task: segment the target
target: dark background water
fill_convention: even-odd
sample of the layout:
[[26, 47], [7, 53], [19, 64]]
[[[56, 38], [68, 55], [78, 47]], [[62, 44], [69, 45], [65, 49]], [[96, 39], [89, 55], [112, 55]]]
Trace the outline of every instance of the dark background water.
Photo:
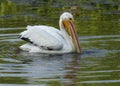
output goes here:
[[0, 27], [26, 27], [27, 24], [32, 25], [41, 24], [50, 25], [59, 28], [58, 23], [59, 18], [60, 14], [64, 12], [65, 11], [71, 12], [74, 16], [77, 29], [77, 32], [81, 35], [97, 35], [120, 34], [120, 0], [63, 0], [65, 1], [59, 0], [1, 0], [0, 3]]
[[[59, 0], [0, 0], [0, 86], [119, 86], [120, 84], [120, 0], [63, 0], [65, 1]], [[79, 35], [79, 40], [81, 44], [82, 48], [82, 54], [65, 54], [59, 55], [39, 54], [23, 52], [19, 52], [18, 47], [26, 42], [21, 41], [23, 40], [18, 39], [19, 33], [24, 30], [27, 25], [38, 25], [43, 24], [53, 26], [59, 28], [58, 22], [60, 14], [66, 11], [71, 12], [75, 19], [76, 28]]]

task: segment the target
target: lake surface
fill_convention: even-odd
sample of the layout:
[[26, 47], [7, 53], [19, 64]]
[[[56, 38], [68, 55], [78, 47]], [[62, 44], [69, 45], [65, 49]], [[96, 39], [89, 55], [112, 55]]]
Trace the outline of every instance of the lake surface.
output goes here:
[[[70, 0], [73, 3], [70, 3], [66, 0], [64, 2], [60, 0], [54, 1], [54, 4], [48, 0], [44, 0], [47, 2], [41, 2], [38, 0], [29, 0], [30, 2], [26, 0], [1, 0], [0, 3], [0, 86], [119, 86], [120, 84], [120, 32], [119, 7], [118, 0], [115, 2], [111, 0], [99, 0], [89, 1], [85, 0], [84, 2], [78, 0], [78, 2]], [[72, 12], [74, 16], [78, 34], [79, 34], [79, 40], [81, 44], [82, 50], [81, 54], [58, 54], [60, 55], [50, 54], [29, 53], [27, 52], [19, 51], [19, 46], [26, 43], [18, 38], [20, 32], [24, 30], [27, 25], [44, 24], [53, 26], [58, 27], [58, 22], [60, 14], [65, 11], [69, 11]]]
[[[40, 54], [21, 52], [18, 51], [17, 48], [24, 43], [24, 42], [19, 39], [18, 38], [18, 33], [13, 33], [9, 34], [7, 33], [3, 33], [5, 34], [0, 34], [0, 82], [0, 86], [84, 86], [82, 85], [89, 86], [119, 86], [120, 84], [120, 56], [120, 35], [90, 36], [83, 36], [79, 37], [82, 48], [82, 53], [80, 54], [68, 54], [58, 55]], [[20, 30], [20, 28], [0, 28], [0, 31], [4, 29], [4, 31], [10, 30], [14, 31], [15, 30]]]

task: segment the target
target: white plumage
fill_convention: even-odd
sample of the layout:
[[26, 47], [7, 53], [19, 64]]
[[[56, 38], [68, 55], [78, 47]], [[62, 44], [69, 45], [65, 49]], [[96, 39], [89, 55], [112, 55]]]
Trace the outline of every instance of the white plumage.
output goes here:
[[[60, 30], [57, 29], [53, 27], [41, 25], [35, 26], [27, 26], [27, 28], [25, 29], [28, 29], [20, 34], [20, 38], [28, 42], [29, 43], [23, 44], [25, 45], [20, 46], [20, 50], [21, 49], [25, 51], [32, 52], [47, 53], [65, 53], [74, 52], [76, 51], [75, 46], [72, 39], [74, 39], [67, 33], [66, 29], [67, 31], [67, 27], [64, 25], [63, 20], [67, 20], [68, 21], [69, 19], [73, 19], [72, 15], [70, 13], [66, 12], [62, 14], [60, 18], [59, 25], [60, 23]], [[70, 28], [73, 26], [69, 26]]]

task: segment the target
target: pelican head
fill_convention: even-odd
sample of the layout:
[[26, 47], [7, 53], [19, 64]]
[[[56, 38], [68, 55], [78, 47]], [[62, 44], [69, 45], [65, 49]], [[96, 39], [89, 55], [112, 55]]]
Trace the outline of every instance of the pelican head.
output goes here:
[[64, 12], [60, 17], [60, 19], [65, 20], [69, 20], [71, 17], [72, 21], [73, 19], [74, 21], [73, 16], [72, 14], [68, 12]]
[[59, 20], [60, 28], [60, 29], [66, 32], [67, 32], [67, 33], [72, 39], [72, 41], [77, 52], [80, 53], [81, 49], [80, 51], [80, 46], [78, 41], [78, 37], [76, 31], [74, 23], [74, 19], [72, 14], [68, 12], [64, 12], [60, 17], [60, 22]]

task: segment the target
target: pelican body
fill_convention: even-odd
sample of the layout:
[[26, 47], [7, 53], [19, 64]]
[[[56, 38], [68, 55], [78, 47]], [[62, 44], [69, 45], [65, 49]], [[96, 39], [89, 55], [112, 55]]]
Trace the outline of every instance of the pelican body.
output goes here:
[[26, 30], [21, 33], [20, 34], [20, 39], [27, 41], [27, 43], [21, 46], [20, 47], [21, 50], [31, 52], [48, 53], [68, 53], [75, 52], [80, 53], [81, 49], [80, 50], [80, 45], [78, 39], [78, 38], [75, 27], [73, 22], [74, 20], [72, 14], [68, 12], [64, 12], [60, 17], [60, 18], [59, 22], [60, 30], [57, 29], [53, 27], [43, 25], [27, 26], [26, 29], [28, 30]]

